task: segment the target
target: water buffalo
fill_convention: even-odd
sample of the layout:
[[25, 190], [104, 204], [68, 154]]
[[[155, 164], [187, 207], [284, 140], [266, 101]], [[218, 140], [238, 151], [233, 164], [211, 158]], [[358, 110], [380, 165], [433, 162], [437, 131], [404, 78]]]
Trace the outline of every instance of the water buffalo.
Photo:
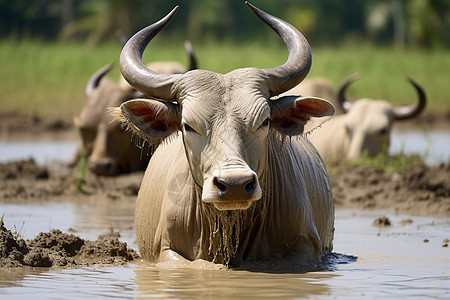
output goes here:
[[[75, 165], [81, 155], [85, 155], [88, 159], [88, 166], [91, 171], [98, 175], [114, 175], [136, 171], [145, 170], [149, 160], [149, 148], [143, 149], [136, 146], [132, 141], [132, 133], [121, 130], [119, 122], [112, 122], [111, 116], [106, 111], [108, 107], [120, 106], [123, 102], [136, 97], [143, 97], [144, 95], [137, 91], [122, 79], [118, 84], [103, 76], [113, 67], [111, 63], [98, 71], [91, 77], [85, 89], [85, 93], [87, 100], [85, 105], [80, 114], [74, 118], [75, 125], [79, 130], [81, 139], [75, 157], [70, 164]], [[161, 73], [172, 74], [184, 73], [189, 70], [178, 62], [151, 62], [147, 66]], [[185, 47], [190, 59], [190, 68], [194, 69], [198, 66], [190, 43], [186, 42]]]
[[360, 76], [356, 74], [344, 81], [338, 92], [338, 104], [345, 114], [335, 116], [328, 122], [310, 134], [309, 138], [318, 150], [324, 160], [351, 159], [357, 159], [365, 152], [370, 156], [374, 156], [379, 153], [388, 149], [391, 129], [394, 122], [413, 118], [420, 114], [424, 109], [426, 104], [426, 96], [424, 91], [416, 82], [409, 78], [408, 79], [415, 89], [418, 95], [418, 102], [409, 106], [395, 107], [385, 100], [360, 99], [352, 103], [345, 96], [345, 92], [348, 86]]
[[124, 125], [150, 143], [160, 143], [149, 163], [137, 198], [135, 221], [138, 246], [142, 257], [148, 261], [181, 264], [205, 261], [231, 266], [254, 261], [265, 261], [278, 258], [292, 258], [297, 262], [319, 262], [323, 253], [332, 249], [334, 225], [334, 205], [328, 177], [324, 164], [315, 148], [303, 135], [333, 115], [334, 109], [330, 103], [319, 98], [294, 96], [276, 97], [296, 85], [305, 78], [311, 66], [311, 54], [309, 44], [302, 34], [290, 24], [246, 3], [250, 10], [280, 36], [288, 48], [289, 55], [285, 64], [271, 69], [243, 68], [224, 74], [203, 70], [194, 70], [184, 74], [170, 75], [161, 74], [147, 68], [142, 62], [142, 54], [148, 44], [170, 21], [179, 7], [174, 8], [166, 17], [136, 33], [125, 45], [120, 58], [120, 66], [124, 78], [138, 90], [153, 98], [129, 100], [111, 111]]

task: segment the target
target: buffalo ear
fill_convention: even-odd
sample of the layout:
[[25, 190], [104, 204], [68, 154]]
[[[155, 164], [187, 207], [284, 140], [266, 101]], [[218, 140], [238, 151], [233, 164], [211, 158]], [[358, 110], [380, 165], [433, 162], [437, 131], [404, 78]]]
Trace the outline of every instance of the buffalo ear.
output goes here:
[[180, 129], [181, 123], [181, 119], [178, 105], [173, 103], [151, 99], [134, 99], [125, 102], [119, 107], [110, 109], [110, 111], [116, 119], [136, 134], [147, 141], [152, 144], [156, 144]]
[[284, 96], [272, 101], [271, 120], [271, 128], [275, 129], [284, 135], [291, 136], [299, 135], [304, 133], [308, 133], [332, 117], [335, 111], [334, 106], [329, 102], [320, 98], [312, 97], [288, 96]]

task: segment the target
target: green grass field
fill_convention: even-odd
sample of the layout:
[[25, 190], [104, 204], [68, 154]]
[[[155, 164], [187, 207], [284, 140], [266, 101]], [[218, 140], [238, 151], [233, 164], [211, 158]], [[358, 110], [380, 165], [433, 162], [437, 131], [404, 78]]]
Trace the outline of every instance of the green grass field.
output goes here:
[[[84, 87], [91, 74], [104, 65], [110, 62], [116, 62], [115, 68], [108, 74], [112, 78], [118, 80], [119, 76], [118, 59], [121, 49], [119, 45], [109, 44], [92, 47], [76, 44], [47, 43], [30, 41], [18, 42], [3, 40], [0, 44], [0, 111], [18, 111], [26, 113], [35, 113], [41, 116], [58, 115], [70, 119], [79, 112], [84, 103]], [[450, 110], [450, 51], [442, 50], [425, 51], [421, 50], [397, 50], [365, 46], [351, 46], [332, 48], [316, 48], [312, 44], [313, 58], [313, 65], [308, 78], [315, 76], [323, 76], [329, 78], [337, 88], [341, 81], [352, 73], [359, 72], [364, 76], [349, 88], [349, 99], [364, 97], [387, 99], [395, 104], [409, 104], [417, 99], [414, 90], [405, 79], [408, 75], [424, 87], [429, 100], [427, 110], [435, 112], [445, 112]], [[212, 43], [193, 45], [196, 53], [200, 68], [225, 73], [236, 68], [251, 66], [262, 68], [268, 68], [283, 64], [287, 57], [287, 51], [281, 43], [258, 44], [250, 43], [239, 45], [227, 42], [222, 44]], [[187, 57], [184, 51], [183, 42], [167, 44], [157, 39], [150, 46], [144, 55], [144, 61], [161, 60], [176, 60], [187, 65]]]

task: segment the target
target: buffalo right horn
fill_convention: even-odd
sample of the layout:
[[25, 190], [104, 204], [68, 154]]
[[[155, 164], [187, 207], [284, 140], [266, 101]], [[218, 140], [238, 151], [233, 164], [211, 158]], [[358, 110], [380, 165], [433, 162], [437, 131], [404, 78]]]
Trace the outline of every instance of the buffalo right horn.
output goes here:
[[164, 100], [170, 101], [175, 99], [175, 91], [171, 88], [175, 82], [182, 74], [162, 74], [149, 69], [145, 65], [142, 61], [142, 55], [149, 42], [164, 28], [168, 25], [178, 10], [178, 5], [171, 12], [162, 19], [155, 23], [141, 30], [131, 37], [125, 45], [120, 56], [120, 68], [123, 76], [129, 84], [144, 94]]
[[289, 55], [287, 61], [281, 66], [269, 69], [263, 69], [269, 78], [269, 89], [271, 96], [276, 96], [290, 89], [300, 83], [307, 75], [311, 67], [312, 61], [311, 49], [307, 40], [294, 26], [261, 10], [246, 1], [245, 3], [254, 14], [262, 21], [278, 34], [286, 45], [288, 49]]
[[418, 95], [419, 99], [417, 103], [406, 106], [400, 106], [394, 107], [394, 118], [397, 120], [404, 120], [412, 118], [420, 114], [424, 109], [426, 105], [426, 96], [424, 91], [421, 86], [412, 79], [408, 77], [407, 79], [414, 87], [415, 88]]
[[113, 63], [109, 63], [111, 64], [106, 65], [94, 73], [89, 80], [85, 88], [85, 94], [86, 96], [90, 95], [93, 90], [98, 87], [100, 81], [105, 74], [111, 70], [114, 64]]

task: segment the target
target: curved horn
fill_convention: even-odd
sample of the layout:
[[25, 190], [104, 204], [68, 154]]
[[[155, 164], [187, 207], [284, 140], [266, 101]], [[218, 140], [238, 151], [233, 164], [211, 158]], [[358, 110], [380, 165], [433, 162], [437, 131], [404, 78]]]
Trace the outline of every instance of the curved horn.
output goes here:
[[175, 81], [179, 78], [180, 74], [163, 74], [153, 71], [146, 67], [142, 60], [142, 55], [147, 45], [173, 18], [179, 7], [177, 5], [171, 12], [162, 19], [155, 23], [141, 30], [131, 37], [125, 45], [120, 56], [120, 68], [123, 76], [131, 86], [145, 94], [151, 96], [166, 100], [172, 100], [176, 97], [172, 87]]
[[263, 69], [269, 78], [269, 89], [271, 96], [275, 96], [292, 88], [302, 81], [306, 76], [311, 68], [312, 60], [311, 50], [309, 44], [304, 36], [293, 26], [288, 23], [269, 14], [259, 9], [247, 2], [244, 2], [254, 14], [262, 21], [278, 34], [286, 45], [288, 49], [289, 55], [287, 61], [281, 66], [269, 69]]
[[105, 74], [111, 70], [114, 64], [112, 63], [108, 63], [110, 64], [106, 65], [94, 73], [90, 78], [85, 88], [85, 95], [87, 96], [91, 94], [94, 89], [98, 87], [100, 81]]
[[337, 94], [338, 100], [338, 105], [339, 103], [341, 109], [346, 113], [351, 109], [352, 105], [352, 103], [346, 98], [345, 93], [348, 86], [354, 81], [360, 78], [362, 76], [358, 73], [355, 73], [348, 77], [340, 86]]
[[184, 44], [185, 49], [189, 57], [189, 70], [193, 70], [198, 68], [197, 60], [196, 59], [191, 42], [189, 41], [185, 41]]
[[416, 82], [409, 77], [405, 78], [413, 85], [416, 90], [416, 91], [419, 96], [419, 101], [416, 103], [410, 105], [404, 106], [400, 106], [394, 107], [394, 118], [397, 120], [405, 120], [413, 118], [420, 114], [425, 108], [425, 107], [427, 103], [427, 97], [425, 94], [425, 92], [421, 86]]

